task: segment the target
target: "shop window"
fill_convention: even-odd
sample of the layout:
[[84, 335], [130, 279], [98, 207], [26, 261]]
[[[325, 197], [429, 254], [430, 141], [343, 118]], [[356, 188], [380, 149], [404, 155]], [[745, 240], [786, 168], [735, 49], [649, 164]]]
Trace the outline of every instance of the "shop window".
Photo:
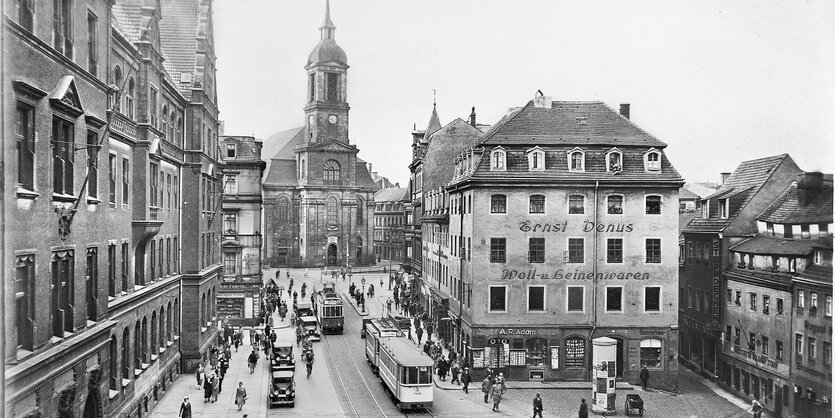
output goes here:
[[532, 195], [529, 199], [529, 213], [534, 214], [545, 214], [545, 195]]
[[548, 352], [548, 347], [547, 340], [543, 338], [533, 338], [525, 341], [525, 345], [527, 349], [526, 358], [527, 367], [533, 367], [540, 368], [545, 367], [546, 359]]
[[528, 286], [528, 311], [545, 311], [545, 286]]
[[646, 196], [645, 203], [646, 209], [645, 213], [655, 215], [661, 214], [661, 196]]
[[544, 263], [545, 259], [545, 238], [529, 238], [529, 263]]
[[584, 286], [567, 286], [567, 312], [584, 312]]
[[568, 214], [584, 214], [584, 202], [585, 196], [581, 195], [569, 195]]
[[506, 195], [491, 195], [491, 201], [490, 212], [496, 214], [502, 214], [506, 213]]
[[504, 286], [490, 286], [490, 301], [489, 310], [492, 312], [506, 312], [506, 296], [507, 288]]
[[623, 214], [623, 196], [617, 195], [607, 196], [607, 214]]
[[570, 369], [585, 369], [585, 361], [586, 341], [579, 337], [570, 337], [565, 340], [565, 368]]
[[657, 286], [650, 286], [645, 288], [645, 305], [644, 310], [647, 312], [660, 312], [661, 287]]
[[660, 339], [645, 339], [640, 341], [640, 362], [641, 367], [652, 368], [661, 368], [661, 345], [662, 343]]
[[623, 287], [606, 287], [606, 312], [618, 312], [622, 311], [622, 303]]

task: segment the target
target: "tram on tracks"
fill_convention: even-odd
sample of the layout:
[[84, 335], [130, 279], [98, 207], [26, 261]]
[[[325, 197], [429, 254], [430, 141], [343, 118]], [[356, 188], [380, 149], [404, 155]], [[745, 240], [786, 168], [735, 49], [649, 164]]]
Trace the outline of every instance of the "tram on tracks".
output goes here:
[[400, 410], [413, 409], [426, 409], [432, 407], [433, 399], [433, 360], [406, 337], [380, 338], [379, 369], [378, 373], [383, 383], [389, 390], [395, 399]]
[[342, 333], [344, 326], [343, 304], [342, 299], [336, 294], [334, 283], [325, 283], [323, 289], [317, 295], [316, 311], [320, 327], [323, 333]]
[[386, 338], [402, 336], [402, 333], [397, 326], [388, 319], [376, 318], [371, 318], [365, 325], [365, 351], [366, 357], [371, 367], [372, 371], [377, 372], [378, 368], [380, 349], [380, 341]]

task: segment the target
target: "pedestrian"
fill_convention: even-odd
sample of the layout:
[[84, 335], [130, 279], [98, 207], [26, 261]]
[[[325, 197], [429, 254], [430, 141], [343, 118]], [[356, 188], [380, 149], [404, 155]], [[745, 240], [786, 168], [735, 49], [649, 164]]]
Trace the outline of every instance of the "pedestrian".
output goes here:
[[542, 400], [539, 393], [538, 392], [533, 400], [533, 417], [531, 418], [536, 418], [538, 414], [540, 418], [542, 418], [542, 412], [543, 408], [542, 404]]
[[446, 381], [446, 376], [449, 369], [449, 366], [446, 360], [442, 356], [438, 361], [438, 370], [439, 376], [442, 381]]
[[231, 350], [230, 346], [227, 345], [225, 350], [224, 353], [224, 357], [227, 362], [227, 368], [228, 366], [228, 362], [231, 358]]
[[204, 395], [204, 403], [208, 402], [211, 400], [212, 392], [212, 386], [209, 376], [205, 378], [203, 383]]
[[[382, 278], [380, 280], [380, 288], [382, 289], [384, 285], [384, 282]], [[384, 274], [385, 272], [385, 266], [384, 268]]]
[[216, 375], [218, 374], [213, 374], [212, 379], [212, 402], [216, 402], [217, 401], [220, 390], [220, 378]]
[[238, 407], [238, 411], [240, 411], [245, 403], [247, 396], [247, 392], [243, 386], [243, 382], [239, 382], [239, 386], [236, 390], [235, 403]]
[[251, 353], [248, 357], [248, 363], [250, 370], [251, 375], [254, 371], [258, 358], [258, 356], [254, 348]]
[[502, 394], [504, 394], [506, 390], [505, 380], [503, 374], [504, 373], [499, 373], [499, 375], [496, 380], [496, 383], [499, 384], [500, 388]]
[[179, 417], [182, 418], [191, 418], [191, 405], [189, 402], [189, 398], [185, 397], [180, 407], [179, 412]]
[[423, 349], [424, 353], [430, 356], [431, 358], [431, 351], [432, 345], [430, 340], [428, 338], [424, 344]]
[[754, 418], [760, 418], [762, 414], [764, 408], [763, 407], [758, 401], [757, 399], [753, 399], [751, 408], [749, 410]]
[[496, 382], [491, 389], [491, 395], [493, 402], [493, 407], [492, 411], [499, 412], [499, 405], [502, 399], [502, 394], [503, 392], [500, 385]]
[[588, 418], [588, 407], [585, 399], [581, 399], [581, 402], [579, 410], [579, 418]]
[[470, 371], [468, 367], [464, 367], [463, 372], [461, 377], [461, 381], [463, 385], [463, 392], [467, 394], [468, 394], [468, 388], [469, 384], [471, 381], [471, 376]]
[[251, 346], [253, 346], [255, 345], [256, 337], [256, 333], [254, 329], [250, 329], [249, 332]]
[[431, 341], [434, 329], [434, 327], [432, 321], [428, 321], [428, 322], [426, 325], [427, 335], [427, 339]]
[[203, 373], [204, 373], [202, 364], [198, 364], [198, 367], [195, 372], [195, 375], [197, 382], [198, 389], [202, 387]]
[[451, 379], [451, 383], [456, 383], [454, 384], [460, 385], [460, 381], [458, 376], [460, 372], [460, 368], [458, 363], [456, 360], [452, 360], [451, 364], [450, 365]]
[[482, 391], [484, 395], [484, 403], [488, 403], [488, 399], [490, 392], [491, 386], [491, 380], [489, 376], [487, 376], [482, 382]]
[[391, 312], [392, 300], [391, 298], [388, 298], [386, 302], [386, 306], [387, 312]]
[[238, 352], [238, 349], [241, 342], [240, 340], [241, 336], [240, 332], [236, 332], [234, 336], [234, 341], [235, 351]]
[[416, 340], [417, 345], [420, 345], [423, 334], [423, 330], [421, 327], [417, 327], [416, 329], [417, 341]]
[[448, 357], [450, 362], [456, 361], [457, 359], [457, 354], [453, 348], [450, 348], [449, 350]]
[[646, 391], [650, 375], [645, 365], [641, 371], [639, 376], [642, 383], [643, 389]]

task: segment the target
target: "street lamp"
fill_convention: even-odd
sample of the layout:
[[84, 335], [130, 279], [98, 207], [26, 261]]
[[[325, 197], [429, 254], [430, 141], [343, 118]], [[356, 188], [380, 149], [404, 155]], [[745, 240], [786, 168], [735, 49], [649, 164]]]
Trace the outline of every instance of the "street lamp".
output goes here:
[[362, 313], [365, 313], [365, 284], [366, 280], [364, 277], [361, 279], [362, 289]]

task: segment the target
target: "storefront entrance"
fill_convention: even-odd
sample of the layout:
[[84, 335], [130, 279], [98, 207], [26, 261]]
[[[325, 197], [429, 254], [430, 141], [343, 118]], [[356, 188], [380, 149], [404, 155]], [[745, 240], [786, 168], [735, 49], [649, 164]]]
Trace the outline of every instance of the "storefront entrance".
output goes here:
[[337, 265], [338, 257], [337, 248], [336, 244], [330, 244], [328, 245], [327, 254], [327, 262], [328, 266], [332, 266]]

